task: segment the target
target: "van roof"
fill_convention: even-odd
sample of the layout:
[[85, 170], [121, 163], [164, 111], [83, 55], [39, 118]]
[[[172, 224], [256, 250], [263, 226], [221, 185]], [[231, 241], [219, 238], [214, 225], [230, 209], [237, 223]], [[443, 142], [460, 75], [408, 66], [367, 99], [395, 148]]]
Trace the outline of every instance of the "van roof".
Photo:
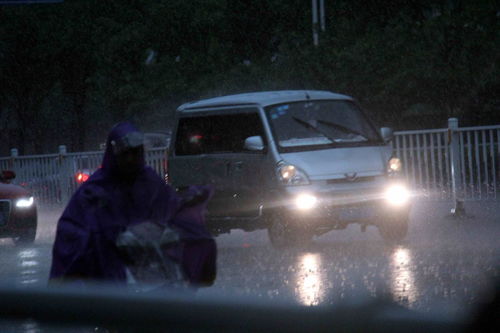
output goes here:
[[177, 110], [181, 112], [188, 111], [194, 111], [197, 109], [209, 107], [249, 105], [256, 105], [264, 107], [271, 105], [289, 102], [303, 101], [308, 99], [317, 100], [329, 100], [333, 99], [352, 100], [352, 98], [348, 96], [327, 91], [309, 90], [285, 90], [281, 91], [270, 91], [246, 93], [218, 97], [186, 103], [179, 106]]

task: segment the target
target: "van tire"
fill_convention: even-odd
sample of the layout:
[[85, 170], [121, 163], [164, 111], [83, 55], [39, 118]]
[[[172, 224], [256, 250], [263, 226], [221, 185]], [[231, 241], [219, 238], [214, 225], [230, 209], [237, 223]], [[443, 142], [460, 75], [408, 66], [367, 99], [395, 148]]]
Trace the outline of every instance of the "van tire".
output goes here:
[[312, 233], [305, 228], [301, 228], [283, 218], [276, 217], [270, 224], [268, 228], [268, 235], [271, 243], [273, 247], [277, 249], [281, 249], [289, 247], [294, 247], [307, 246], [311, 242], [312, 238]]
[[31, 227], [26, 229], [22, 231], [19, 236], [13, 238], [14, 244], [17, 246], [30, 245], [34, 243], [36, 236], [36, 225], [35, 227]]
[[379, 232], [384, 241], [390, 244], [399, 243], [403, 241], [406, 237], [408, 232], [408, 224], [409, 216], [406, 214], [403, 215], [389, 216], [378, 226]]

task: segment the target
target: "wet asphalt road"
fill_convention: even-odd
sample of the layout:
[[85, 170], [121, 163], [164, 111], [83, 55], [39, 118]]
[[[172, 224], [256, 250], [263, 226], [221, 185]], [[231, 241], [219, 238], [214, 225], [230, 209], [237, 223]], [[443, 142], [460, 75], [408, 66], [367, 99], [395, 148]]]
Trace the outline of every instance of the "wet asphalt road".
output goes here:
[[[477, 302], [482, 301], [491, 290], [493, 279], [500, 279], [500, 206], [498, 202], [466, 202], [467, 218], [456, 219], [449, 216], [450, 202], [419, 202], [414, 205], [411, 216], [409, 233], [406, 242], [397, 246], [386, 246], [375, 228], [369, 226], [364, 234], [356, 224], [342, 231], [334, 231], [315, 239], [309, 247], [300, 249], [275, 250], [270, 245], [266, 231], [247, 232], [237, 231], [217, 237], [219, 253], [218, 260], [218, 276], [214, 286], [200, 290], [200, 294], [251, 296], [273, 299], [284, 299], [307, 305], [334, 304], [377, 297], [388, 297], [408, 308], [424, 312], [438, 312], [453, 316], [461, 316], [475, 309]], [[41, 209], [36, 243], [29, 247], [15, 247], [9, 239], [0, 240], [0, 282], [22, 286], [42, 286], [46, 284], [51, 261], [50, 256], [56, 221], [60, 211]]]

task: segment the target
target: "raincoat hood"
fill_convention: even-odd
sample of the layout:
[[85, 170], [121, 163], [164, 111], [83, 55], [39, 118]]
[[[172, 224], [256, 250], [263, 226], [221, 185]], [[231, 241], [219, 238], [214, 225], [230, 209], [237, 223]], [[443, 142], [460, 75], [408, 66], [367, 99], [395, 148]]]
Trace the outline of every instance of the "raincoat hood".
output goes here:
[[[116, 153], [127, 148], [134, 148], [143, 144], [142, 138], [142, 134], [131, 122], [120, 122], [111, 129], [106, 142], [106, 147], [101, 168], [107, 173], [112, 173], [116, 171], [118, 167], [116, 157]], [[142, 165], [145, 166], [145, 161], [143, 156], [142, 161]]]

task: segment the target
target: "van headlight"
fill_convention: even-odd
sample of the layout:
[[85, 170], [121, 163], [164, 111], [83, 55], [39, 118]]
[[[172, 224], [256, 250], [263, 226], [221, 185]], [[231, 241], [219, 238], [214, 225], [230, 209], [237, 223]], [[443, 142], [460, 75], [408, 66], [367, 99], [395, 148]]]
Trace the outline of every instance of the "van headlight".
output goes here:
[[32, 197], [28, 197], [30, 198], [23, 198], [19, 199], [15, 202], [15, 206], [18, 208], [28, 208], [32, 206], [34, 202], [34, 198]]
[[409, 201], [410, 197], [410, 193], [406, 186], [402, 185], [392, 185], [387, 189], [385, 193], [385, 197], [388, 202], [389, 203], [396, 206], [400, 206], [405, 204]]
[[402, 163], [400, 159], [396, 157], [393, 157], [389, 159], [388, 164], [388, 170], [389, 174], [395, 174], [401, 172], [402, 168]]
[[306, 185], [311, 184], [306, 174], [301, 170], [293, 165], [282, 162], [278, 164], [278, 175], [281, 182], [286, 185]]
[[298, 209], [305, 210], [313, 208], [316, 206], [318, 199], [314, 196], [310, 194], [299, 194], [295, 199], [295, 204]]

